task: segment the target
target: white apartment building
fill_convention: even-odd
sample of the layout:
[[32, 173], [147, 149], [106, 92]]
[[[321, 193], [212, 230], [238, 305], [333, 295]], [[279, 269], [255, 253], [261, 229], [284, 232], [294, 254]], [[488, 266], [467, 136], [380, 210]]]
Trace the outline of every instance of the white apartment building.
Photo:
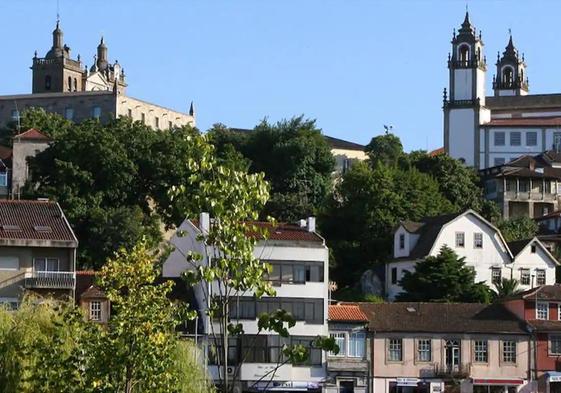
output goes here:
[[[273, 226], [267, 223], [254, 223], [255, 225], [266, 228], [269, 233], [268, 239], [259, 241], [254, 250], [255, 257], [272, 265], [272, 272], [268, 277], [276, 291], [276, 296], [256, 299], [250, 294], [239, 296], [237, 308], [232, 309], [232, 317], [241, 320], [245, 334], [239, 339], [232, 339], [230, 360], [235, 364], [240, 362], [240, 354], [250, 350], [241, 366], [236, 387], [236, 391], [259, 391], [264, 389], [268, 379], [258, 381], [276, 365], [283, 344], [299, 344], [310, 345], [317, 335], [328, 336], [328, 249], [323, 238], [315, 230], [315, 218], [311, 217], [298, 224], [280, 224]], [[326, 354], [318, 349], [310, 348], [310, 356], [306, 364], [285, 364], [278, 369], [271, 383], [266, 387], [270, 390], [311, 391], [321, 391], [326, 375]], [[185, 260], [184, 255], [190, 251], [200, 253], [203, 257], [199, 263], [208, 264], [212, 250], [196, 238], [210, 227], [211, 221], [207, 213], [203, 213], [198, 221], [185, 220], [179, 228], [183, 236], [174, 235], [170, 242], [176, 247], [163, 265], [163, 277], [179, 277], [186, 270], [192, 268]], [[261, 334], [256, 338], [258, 330], [257, 317], [263, 312], [271, 312], [280, 308], [291, 312], [297, 321], [295, 326], [290, 329], [290, 339], [284, 339], [274, 334]], [[194, 288], [200, 314], [204, 316], [205, 302], [201, 287]], [[209, 361], [209, 373], [217, 380], [219, 369]], [[206, 315], [203, 319], [205, 335], [210, 335], [210, 322]]]
[[507, 243], [498, 229], [474, 211], [470, 210], [462, 213], [452, 214], [428, 218], [419, 222], [403, 221], [394, 233], [394, 259], [386, 265], [386, 296], [393, 301], [402, 290], [399, 283], [405, 271], [414, 271], [416, 264], [428, 256], [437, 256], [443, 246], [447, 246], [456, 252], [459, 257], [463, 257], [467, 266], [472, 266], [476, 273], [475, 282], [483, 281], [491, 288], [503, 278], [513, 278], [518, 280], [522, 289], [529, 289], [536, 286], [555, 283], [555, 268], [558, 262], [540, 241], [536, 238]]

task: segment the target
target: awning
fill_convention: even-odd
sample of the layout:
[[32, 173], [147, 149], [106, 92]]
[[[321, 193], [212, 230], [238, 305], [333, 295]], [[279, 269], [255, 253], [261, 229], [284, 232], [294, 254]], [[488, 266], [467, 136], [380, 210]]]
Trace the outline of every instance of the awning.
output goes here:
[[475, 378], [471, 380], [474, 385], [492, 385], [511, 386], [515, 386], [524, 384], [524, 380], [522, 379], [514, 379], [494, 378]]
[[544, 374], [545, 375], [548, 382], [561, 382], [561, 372], [553, 371], [549, 371]]

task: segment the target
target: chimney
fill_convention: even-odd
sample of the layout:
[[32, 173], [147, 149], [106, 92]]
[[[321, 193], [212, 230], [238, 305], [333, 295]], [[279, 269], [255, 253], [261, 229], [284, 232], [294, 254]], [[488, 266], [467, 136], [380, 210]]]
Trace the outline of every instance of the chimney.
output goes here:
[[316, 221], [315, 217], [308, 217], [307, 220], [306, 229], [307, 227], [308, 232], [315, 232], [316, 230]]
[[301, 228], [305, 228], [307, 225], [306, 220], [302, 219], [301, 218], [298, 222], [298, 226]]
[[209, 232], [210, 228], [210, 217], [208, 212], [202, 212], [200, 213], [199, 222], [199, 228], [203, 234], [207, 234]]

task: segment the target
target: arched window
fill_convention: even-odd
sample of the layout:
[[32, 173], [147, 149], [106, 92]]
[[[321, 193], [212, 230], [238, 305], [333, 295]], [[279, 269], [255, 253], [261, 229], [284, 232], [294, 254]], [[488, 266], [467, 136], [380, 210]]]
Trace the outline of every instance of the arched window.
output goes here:
[[68, 80], [68, 91], [71, 92], [72, 90], [72, 79], [69, 75]]
[[468, 65], [469, 59], [469, 46], [467, 45], [461, 45], [459, 49], [459, 60], [461, 65], [466, 66]]
[[45, 88], [46, 90], [50, 90], [51, 88], [51, 77], [50, 75], [46, 75], [45, 78]]
[[78, 79], [74, 78], [74, 91], [77, 91], [78, 90], [77, 85], [77, 80]]
[[505, 87], [509, 87], [512, 85], [513, 81], [513, 69], [510, 67], [505, 67], [503, 70], [503, 76], [502, 81]]

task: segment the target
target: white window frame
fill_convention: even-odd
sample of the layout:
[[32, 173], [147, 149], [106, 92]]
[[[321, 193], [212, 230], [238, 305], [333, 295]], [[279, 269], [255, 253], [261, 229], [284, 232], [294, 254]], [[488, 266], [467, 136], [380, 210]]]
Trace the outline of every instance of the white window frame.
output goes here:
[[[332, 352], [329, 352], [329, 356], [344, 357], [346, 357], [347, 353], [347, 336], [345, 332], [335, 331], [331, 332], [330, 333], [330, 338], [334, 338], [335, 342], [339, 347], [339, 352], [336, 354]], [[342, 345], [338, 345], [341, 340], [342, 338], [343, 343]]]
[[[536, 285], [545, 285], [547, 281], [546, 280], [546, 270], [544, 269], [536, 269]], [[543, 274], [543, 281], [544, 282], [540, 283], [539, 275], [542, 274]]]
[[548, 354], [552, 356], [557, 356], [561, 355], [561, 345], [559, 345], [560, 349], [559, 352], [553, 352], [552, 349], [552, 343], [553, 339], [560, 341], [561, 341], [561, 335], [556, 334], [552, 334], [548, 336]]
[[[420, 338], [418, 339], [417, 340], [417, 346], [416, 350], [417, 354], [417, 362], [422, 363], [427, 363], [432, 361], [432, 339], [428, 338]], [[426, 359], [422, 359], [421, 353], [428, 353], [428, 360]]]
[[[347, 349], [348, 347], [347, 355], [348, 357], [357, 358], [364, 358], [366, 349], [366, 335], [364, 331], [356, 332], [352, 332], [352, 331], [348, 333], [348, 342]], [[352, 339], [354, 335], [355, 340]], [[358, 346], [358, 345], [360, 345], [360, 350]]]
[[1, 258], [0, 256], [0, 260], [4, 259], [9, 260], [12, 262], [14, 261], [16, 262], [15, 265], [17, 267], [2, 268], [2, 266], [0, 263], [0, 271], [16, 271], [20, 270], [19, 259], [18, 257], [6, 256], [2, 256]]
[[[530, 269], [528, 268], [521, 268], [520, 271], [520, 284], [523, 285], [531, 285], [531, 276]], [[524, 283], [524, 275], [525, 273], [527, 277], [527, 283]]]
[[[510, 364], [516, 364], [517, 362], [517, 342], [514, 340], [503, 340], [502, 343], [501, 347], [502, 351], [502, 356], [501, 358], [503, 363]], [[509, 345], [512, 344], [512, 348], [507, 349], [507, 345]]]
[[474, 363], [488, 363], [489, 359], [488, 342], [488, 340], [474, 340], [473, 345], [473, 359]]
[[[492, 267], [491, 270], [491, 281], [493, 284], [500, 283], [502, 280], [502, 269], [499, 267]], [[495, 273], [497, 273], [498, 271], [498, 280], [495, 279]]]
[[[33, 270], [39, 272], [59, 272], [60, 270], [60, 259], [58, 258], [44, 257], [33, 258]], [[45, 270], [38, 270], [36, 267], [37, 261], [41, 261], [39, 260], [44, 260], [45, 262]], [[49, 266], [48, 262], [50, 261], [56, 261], [56, 270], [49, 270], [48, 266]]]
[[[455, 235], [455, 242], [456, 248], [465, 248], [465, 232], [456, 232]], [[460, 238], [461, 240], [461, 245], [460, 242]]]
[[97, 300], [93, 300], [89, 302], [89, 319], [92, 321], [101, 321], [102, 313], [101, 301]]
[[8, 172], [7, 170], [3, 172], [0, 172], [0, 186], [3, 187], [7, 187], [8, 185]]
[[[549, 303], [547, 302], [542, 302], [538, 301], [536, 304], [536, 312], [535, 310], [536, 315], [535, 316], [537, 320], [548, 320], [549, 318]], [[545, 317], [540, 317], [540, 306], [544, 307], [543, 306], [545, 305], [546, 310]]]
[[[387, 361], [390, 362], [395, 363], [399, 363], [403, 362], [403, 339], [401, 338], [388, 338], [387, 341]], [[395, 352], [399, 351], [399, 359], [392, 359], [392, 351]]]
[[401, 250], [405, 249], [405, 234], [400, 232], [398, 241], [399, 243], [399, 249]]
[[475, 232], [474, 235], [474, 248], [478, 249], [482, 249], [483, 247], [483, 233], [479, 232]]

